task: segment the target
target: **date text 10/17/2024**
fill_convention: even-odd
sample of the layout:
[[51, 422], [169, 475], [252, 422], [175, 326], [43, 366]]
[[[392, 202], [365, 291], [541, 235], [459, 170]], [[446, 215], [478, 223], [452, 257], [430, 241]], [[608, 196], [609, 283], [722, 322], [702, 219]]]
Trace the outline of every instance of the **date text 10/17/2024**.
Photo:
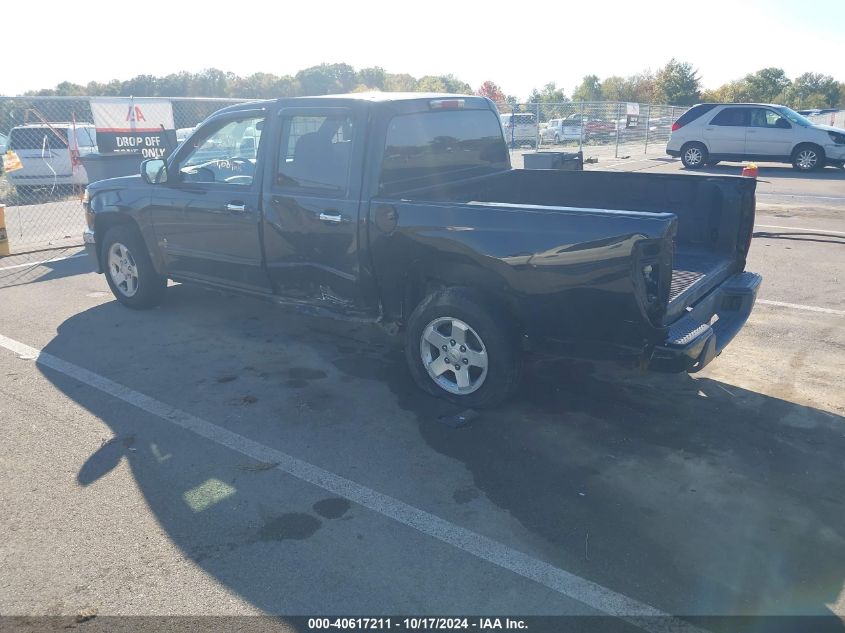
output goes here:
[[363, 617], [345, 618], [322, 618], [308, 618], [308, 630], [344, 630], [351, 631], [378, 630], [483, 630], [527, 630], [528, 626], [524, 620], [510, 618], [488, 617], [467, 618], [421, 617], [407, 617], [399, 618], [381, 617], [367, 618]]

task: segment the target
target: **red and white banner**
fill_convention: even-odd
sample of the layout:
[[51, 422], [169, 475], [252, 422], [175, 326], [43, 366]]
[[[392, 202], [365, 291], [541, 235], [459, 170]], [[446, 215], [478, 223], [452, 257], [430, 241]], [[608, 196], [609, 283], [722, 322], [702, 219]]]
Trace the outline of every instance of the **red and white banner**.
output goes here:
[[177, 145], [172, 105], [167, 99], [138, 100], [122, 97], [100, 97], [91, 99], [90, 103], [97, 132], [97, 144], [100, 152], [140, 153], [146, 158], [157, 158], [165, 156]]

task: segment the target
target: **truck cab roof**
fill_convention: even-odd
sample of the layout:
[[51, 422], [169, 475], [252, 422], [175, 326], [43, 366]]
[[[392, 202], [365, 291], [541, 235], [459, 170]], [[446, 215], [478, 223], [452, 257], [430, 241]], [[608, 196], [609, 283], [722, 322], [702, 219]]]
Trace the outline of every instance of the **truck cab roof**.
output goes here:
[[363, 92], [357, 93], [334, 94], [296, 97], [288, 97], [272, 100], [265, 100], [249, 101], [232, 105], [216, 112], [213, 116], [225, 113], [253, 110], [257, 107], [266, 107], [272, 104], [284, 104], [305, 106], [322, 102], [327, 99], [342, 101], [349, 101], [366, 102], [375, 104], [388, 103], [421, 103], [444, 99], [448, 100], [455, 99], [464, 100], [463, 108], [478, 109], [487, 109], [491, 107], [492, 102], [484, 97], [469, 95], [446, 93], [405, 92]]

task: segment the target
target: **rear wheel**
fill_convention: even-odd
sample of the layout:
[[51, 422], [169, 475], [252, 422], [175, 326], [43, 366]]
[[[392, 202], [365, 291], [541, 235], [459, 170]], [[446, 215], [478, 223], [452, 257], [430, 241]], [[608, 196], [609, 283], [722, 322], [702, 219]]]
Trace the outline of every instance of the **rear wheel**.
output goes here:
[[702, 143], [694, 142], [685, 144], [681, 149], [681, 159], [685, 168], [690, 169], [698, 169], [705, 165], [708, 161], [708, 153], [706, 148]]
[[811, 144], [804, 144], [798, 146], [794, 151], [792, 157], [792, 162], [793, 168], [799, 171], [807, 172], [823, 168], [825, 161], [824, 151], [818, 146]]
[[471, 292], [464, 289], [450, 288], [429, 295], [413, 312], [408, 321], [405, 344], [406, 360], [415, 382], [425, 391], [463, 406], [472, 407], [490, 407], [502, 401], [512, 394], [518, 383], [521, 360], [517, 343], [518, 338], [511, 325], [499, 316], [500, 312], [488, 306]]
[[151, 308], [159, 304], [166, 288], [167, 280], [159, 275], [153, 265], [144, 241], [132, 226], [120, 225], [107, 230], [102, 247], [103, 268], [109, 286], [116, 298], [126, 306], [137, 309]]

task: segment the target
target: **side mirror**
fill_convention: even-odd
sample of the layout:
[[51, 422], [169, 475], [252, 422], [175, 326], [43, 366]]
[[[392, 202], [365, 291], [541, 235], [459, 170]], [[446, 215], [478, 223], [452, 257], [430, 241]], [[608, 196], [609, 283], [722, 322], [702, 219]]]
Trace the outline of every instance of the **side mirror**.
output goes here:
[[166, 161], [159, 159], [147, 159], [142, 162], [140, 170], [143, 179], [149, 184], [162, 184], [167, 182], [168, 178]]
[[778, 118], [775, 123], [775, 127], [781, 129], [791, 129], [791, 126], [787, 120], [782, 118]]

